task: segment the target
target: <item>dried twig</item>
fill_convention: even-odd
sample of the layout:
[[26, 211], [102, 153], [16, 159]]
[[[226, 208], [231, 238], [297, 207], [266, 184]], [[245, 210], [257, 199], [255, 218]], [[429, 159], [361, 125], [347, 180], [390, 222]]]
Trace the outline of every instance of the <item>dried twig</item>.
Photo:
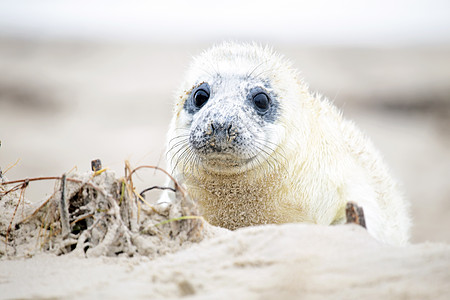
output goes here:
[[[61, 180], [61, 177], [55, 176], [50, 176], [46, 177], [41, 177], [29, 178], [11, 181], [3, 182], [2, 185], [8, 185], [18, 183], [31, 182], [35, 181], [48, 180]], [[82, 183], [82, 181], [76, 179], [68, 178], [66, 179], [69, 181], [70, 181]]]
[[158, 170], [162, 172], [168, 176], [171, 179], [175, 186], [175, 190], [179, 190], [183, 196], [183, 198], [185, 197], [186, 193], [179, 183], [165, 170], [159, 167], [150, 165], [145, 165], [137, 167], [131, 171], [127, 178], [129, 180], [131, 180], [132, 175], [138, 170], [140, 169], [147, 168]]
[[13, 164], [8, 166], [4, 172], [2, 173], [5, 174], [11, 169], [17, 165], [19, 163], [20, 159], [19, 159]]
[[[44, 180], [60, 180], [63, 178], [61, 177], [56, 176], [53, 176], [49, 177], [39, 177], [23, 179], [11, 181], [9, 181], [2, 183], [2, 185], [6, 185], [18, 183], [23, 183], [27, 182], [27, 184], [30, 182]], [[106, 192], [101, 188], [93, 184], [94, 183], [84, 181], [77, 179], [66, 177], [66, 181], [68, 181], [78, 183], [83, 185], [87, 185], [91, 187], [102, 194], [104, 196], [106, 196]]]
[[65, 238], [70, 232], [69, 216], [68, 205], [66, 197], [66, 174], [63, 174], [62, 178], [61, 179], [61, 196], [59, 208], [60, 208], [60, 215], [62, 231], [62, 234]]
[[144, 197], [143, 194], [149, 191], [154, 189], [165, 190], [170, 190], [174, 192], [176, 192], [176, 190], [170, 187], [157, 186], [154, 186], [147, 188], [142, 191], [139, 193], [141, 197]]
[[52, 195], [45, 200], [33, 213], [17, 223], [19, 224], [26, 223], [30, 218], [34, 217], [37, 213], [41, 209], [51, 200], [56, 193], [58, 191], [54, 191]]
[[94, 215], [93, 213], [89, 213], [84, 215], [83, 215], [78, 218], [70, 223], [70, 225], [72, 225], [76, 224], [76, 223], [81, 221], [87, 218], [93, 217]]
[[7, 251], [7, 247], [9, 235], [11, 230], [14, 219], [19, 206], [21, 202], [22, 201], [23, 201], [24, 192], [29, 182], [27, 181], [25, 181], [22, 185], [18, 203], [17, 204], [14, 211], [9, 225], [5, 236], [5, 254]]
[[156, 209], [149, 203], [147, 202], [143, 196], [139, 194], [135, 191], [133, 191], [134, 193], [140, 201], [140, 202], [144, 203], [151, 208], [153, 212], [158, 213]]
[[18, 190], [22, 188], [23, 184], [22, 182], [21, 184], [17, 185], [10, 189], [3, 192], [1, 192], [1, 197], [5, 196], [10, 193]]

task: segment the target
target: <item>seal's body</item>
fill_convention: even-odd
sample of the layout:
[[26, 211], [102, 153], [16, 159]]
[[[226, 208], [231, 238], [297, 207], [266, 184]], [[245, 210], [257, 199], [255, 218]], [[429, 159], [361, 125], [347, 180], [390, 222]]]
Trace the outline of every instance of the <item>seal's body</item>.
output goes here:
[[328, 101], [311, 94], [289, 62], [269, 49], [255, 45], [224, 43], [205, 52], [196, 59], [190, 69], [176, 105], [169, 133], [169, 164], [176, 178], [185, 185], [192, 198], [197, 200], [204, 216], [211, 224], [231, 229], [260, 224], [295, 222], [305, 222], [321, 224], [337, 224], [345, 222], [345, 203], [352, 201], [363, 207], [368, 230], [376, 239], [393, 244], [403, 244], [407, 242], [410, 223], [406, 205], [380, 156], [371, 143], [352, 123], [343, 119], [339, 111]]

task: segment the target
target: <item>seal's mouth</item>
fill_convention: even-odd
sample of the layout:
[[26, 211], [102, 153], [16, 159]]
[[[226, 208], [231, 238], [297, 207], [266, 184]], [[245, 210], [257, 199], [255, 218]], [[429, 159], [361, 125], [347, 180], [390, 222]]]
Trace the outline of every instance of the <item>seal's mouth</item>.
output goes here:
[[244, 172], [253, 167], [257, 161], [258, 154], [254, 154], [250, 157], [243, 157], [236, 155], [228, 153], [212, 152], [214, 153], [203, 154], [199, 154], [198, 156], [200, 163], [198, 167], [203, 168], [208, 171], [218, 173], [225, 173], [227, 174]]

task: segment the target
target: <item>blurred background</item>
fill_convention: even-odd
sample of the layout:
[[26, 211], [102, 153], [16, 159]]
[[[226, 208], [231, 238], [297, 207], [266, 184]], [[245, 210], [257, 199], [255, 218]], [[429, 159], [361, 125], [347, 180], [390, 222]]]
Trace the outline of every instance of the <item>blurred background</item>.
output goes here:
[[[371, 138], [383, 154], [411, 203], [411, 209], [414, 220], [413, 242], [435, 241], [450, 242], [450, 2], [446, 0], [288, 1], [242, 1], [232, 0], [217, 2], [202, 0], [180, 1], [96, 0], [85, 1], [61, 0], [0, 0], [0, 166], [8, 179], [60, 175], [74, 168], [81, 172], [89, 171], [91, 159], [100, 158], [104, 165], [122, 177], [125, 159], [135, 166], [143, 164], [165, 166], [165, 136], [170, 119], [174, 94], [192, 57], [213, 44], [224, 40], [255, 41], [270, 45], [293, 61], [312, 90], [319, 92], [330, 99]], [[26, 191], [27, 198], [35, 203], [53, 192], [53, 183], [33, 183]], [[165, 179], [154, 172], [142, 172], [137, 180], [143, 186]]]

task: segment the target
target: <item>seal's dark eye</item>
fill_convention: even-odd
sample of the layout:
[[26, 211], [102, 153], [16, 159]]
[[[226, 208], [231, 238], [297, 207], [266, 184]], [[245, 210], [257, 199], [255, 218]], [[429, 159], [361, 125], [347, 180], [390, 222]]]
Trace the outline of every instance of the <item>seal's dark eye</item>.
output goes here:
[[201, 108], [208, 100], [210, 96], [208, 92], [206, 90], [202, 89], [198, 89], [195, 93], [193, 98], [193, 102], [194, 104], [197, 108]]
[[261, 112], [266, 112], [270, 107], [270, 100], [267, 94], [263, 93], [259, 93], [253, 96], [253, 102], [257, 109]]

